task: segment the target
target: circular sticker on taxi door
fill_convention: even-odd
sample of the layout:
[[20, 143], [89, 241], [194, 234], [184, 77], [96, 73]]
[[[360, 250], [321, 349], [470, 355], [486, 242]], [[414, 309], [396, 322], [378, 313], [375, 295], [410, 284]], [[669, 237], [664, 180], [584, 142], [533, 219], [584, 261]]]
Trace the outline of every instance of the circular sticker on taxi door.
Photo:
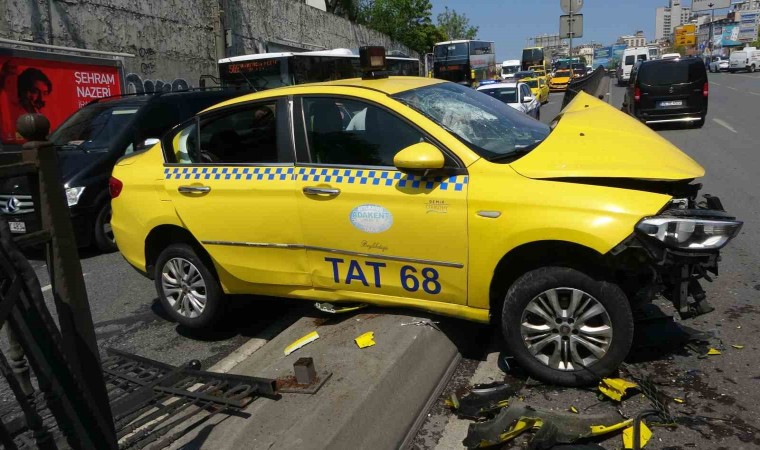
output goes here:
[[367, 204], [355, 207], [350, 214], [350, 221], [354, 227], [364, 232], [371, 233], [379, 233], [387, 230], [393, 225], [393, 217], [390, 211], [379, 205]]

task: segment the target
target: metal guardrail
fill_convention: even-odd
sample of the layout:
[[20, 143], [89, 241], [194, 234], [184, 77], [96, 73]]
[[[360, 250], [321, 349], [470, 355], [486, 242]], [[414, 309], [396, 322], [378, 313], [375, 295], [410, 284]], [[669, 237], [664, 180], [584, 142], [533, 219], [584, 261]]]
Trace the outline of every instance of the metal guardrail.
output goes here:
[[[27, 178], [40, 229], [24, 235], [12, 235], [5, 217], [0, 217], [0, 329], [5, 328], [8, 335], [7, 349], [0, 347], [0, 371], [17, 401], [17, 408], [0, 412], [0, 448], [12, 450], [35, 447], [43, 450], [63, 448], [102, 450], [141, 448], [149, 444], [167, 445], [189, 430], [216, 414], [240, 410], [259, 396], [277, 398], [274, 380], [244, 376], [199, 371], [200, 363], [196, 361], [177, 367], [110, 349], [106, 358], [101, 362], [77, 249], [54, 146], [46, 138], [50, 124], [42, 115], [25, 115], [20, 118], [17, 127], [28, 141], [21, 152], [0, 152], [0, 178]], [[41, 245], [45, 247], [58, 324], [48, 309], [36, 273], [20, 248]]]
[[592, 72], [580, 78], [572, 79], [567, 88], [564, 95], [562, 107], [563, 108], [572, 101], [579, 92], [585, 92], [600, 99], [604, 100], [609, 90], [609, 79], [604, 68], [600, 66]]

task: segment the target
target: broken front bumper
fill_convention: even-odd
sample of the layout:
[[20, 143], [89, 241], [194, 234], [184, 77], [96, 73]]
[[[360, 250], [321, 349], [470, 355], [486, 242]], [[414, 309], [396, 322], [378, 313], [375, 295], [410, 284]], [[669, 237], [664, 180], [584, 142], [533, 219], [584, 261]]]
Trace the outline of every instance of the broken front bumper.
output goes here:
[[[691, 318], [713, 311], [700, 282], [704, 279], [712, 282], [712, 275], [717, 276], [720, 258], [720, 249], [739, 233], [742, 223], [723, 211], [720, 200], [716, 197], [707, 196], [707, 208], [691, 209], [682, 208], [665, 210], [655, 217], [643, 219], [632, 236], [614, 250], [613, 254], [622, 255], [624, 250], [633, 250], [621, 258], [624, 267], [630, 269], [637, 263], [637, 269], [628, 272], [628, 279], [638, 283], [636, 296], [648, 300], [656, 294], [661, 294], [672, 302], [681, 318]], [[645, 278], [648, 282], [641, 283]]]

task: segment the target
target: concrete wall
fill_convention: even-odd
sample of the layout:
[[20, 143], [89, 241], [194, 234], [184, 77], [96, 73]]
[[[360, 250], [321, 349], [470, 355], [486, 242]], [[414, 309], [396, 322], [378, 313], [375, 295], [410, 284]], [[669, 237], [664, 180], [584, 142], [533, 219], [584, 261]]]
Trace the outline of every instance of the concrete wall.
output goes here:
[[[166, 90], [197, 86], [201, 75], [217, 75], [216, 64], [218, 57], [283, 50], [287, 48], [313, 50], [336, 48], [355, 48], [361, 45], [378, 44], [410, 53], [407, 49], [391, 41], [387, 36], [305, 4], [300, 0], [0, 0], [0, 37], [17, 40], [106, 51], [133, 53], [135, 58], [125, 58], [125, 71], [128, 91]], [[230, 46], [220, 45], [219, 54], [215, 43], [220, 17], [224, 27], [231, 30]]]

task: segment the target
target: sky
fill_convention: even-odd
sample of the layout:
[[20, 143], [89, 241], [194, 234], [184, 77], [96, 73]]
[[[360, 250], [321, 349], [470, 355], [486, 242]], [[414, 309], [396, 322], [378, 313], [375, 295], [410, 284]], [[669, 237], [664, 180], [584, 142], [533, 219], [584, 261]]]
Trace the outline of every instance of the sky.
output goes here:
[[[521, 49], [526, 47], [528, 37], [544, 34], [557, 34], [559, 30], [559, 16], [563, 13], [560, 7], [560, 0], [431, 0], [433, 7], [433, 22], [445, 7], [465, 14], [470, 19], [470, 23], [479, 27], [478, 38], [495, 42], [496, 58], [499, 62], [508, 59], [521, 59]], [[613, 44], [619, 36], [633, 34], [638, 30], [643, 30], [647, 41], [654, 39], [655, 17], [655, 9], [660, 6], [668, 6], [668, 0], [585, 0], [583, 8], [581, 12], [584, 16], [584, 33], [577, 43], [596, 43]], [[691, 1], [683, 1], [685, 5]], [[576, 46], [576, 39], [572, 44]]]

